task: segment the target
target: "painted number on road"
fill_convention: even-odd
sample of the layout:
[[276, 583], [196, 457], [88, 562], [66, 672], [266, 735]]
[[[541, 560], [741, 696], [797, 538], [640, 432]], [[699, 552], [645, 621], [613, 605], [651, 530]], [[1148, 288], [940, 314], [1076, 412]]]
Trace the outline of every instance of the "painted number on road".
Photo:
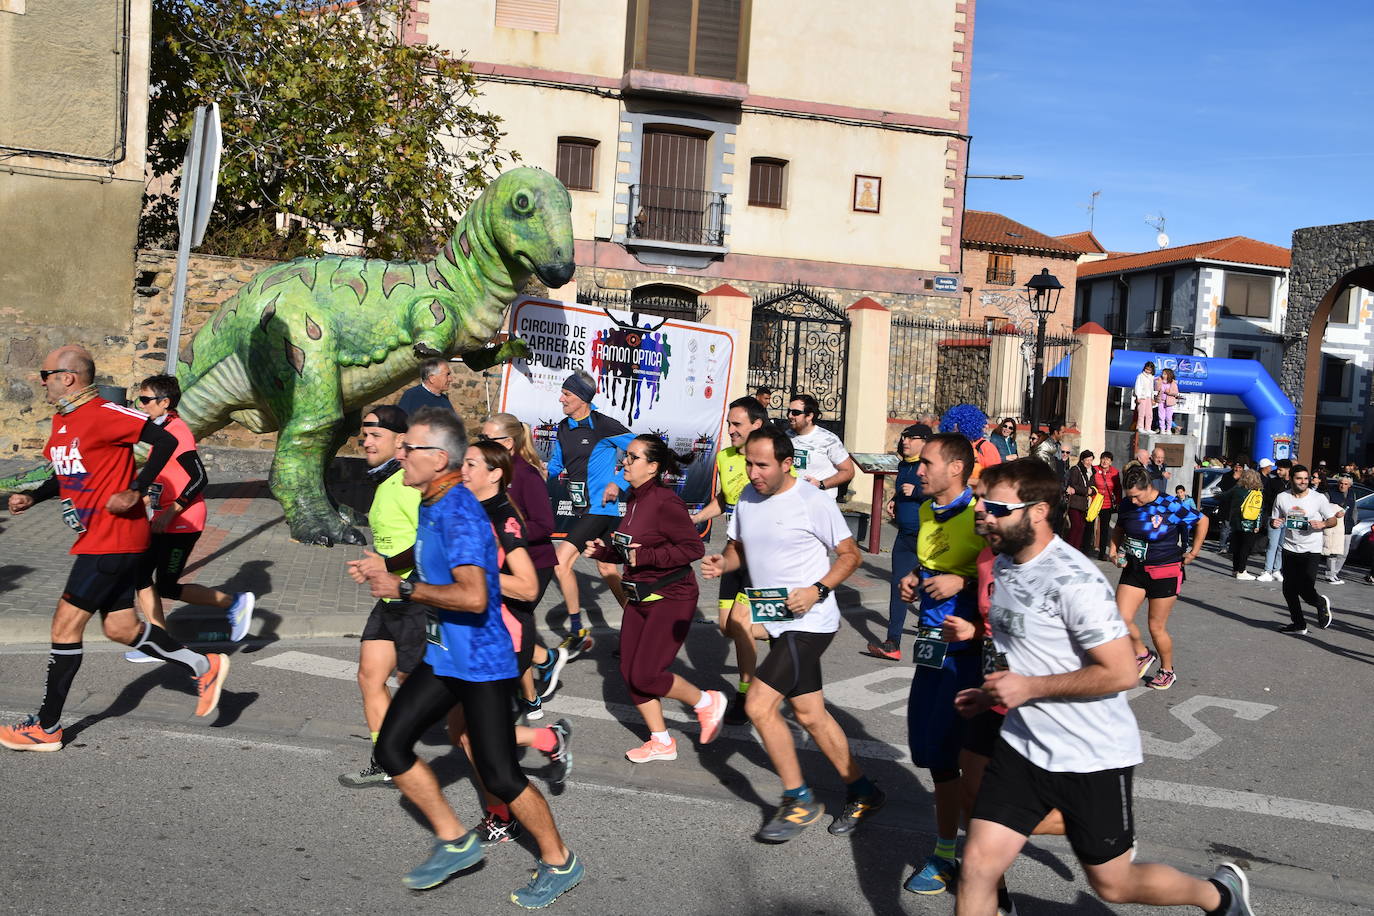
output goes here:
[[1143, 749], [1146, 754], [1183, 760], [1193, 760], [1220, 743], [1224, 739], [1211, 728], [1198, 719], [1198, 713], [1211, 708], [1223, 709], [1232, 713], [1235, 717], [1249, 721], [1257, 721], [1278, 708], [1273, 705], [1201, 695], [1188, 698], [1171, 709], [1170, 713], [1192, 731], [1192, 735], [1180, 741], [1168, 741], [1156, 737], [1151, 733], [1142, 729], [1141, 733]]

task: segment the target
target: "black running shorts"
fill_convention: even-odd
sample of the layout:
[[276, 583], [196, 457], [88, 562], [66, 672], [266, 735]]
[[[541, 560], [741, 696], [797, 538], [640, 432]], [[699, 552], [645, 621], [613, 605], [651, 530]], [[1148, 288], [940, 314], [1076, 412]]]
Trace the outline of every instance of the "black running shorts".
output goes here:
[[612, 533], [618, 528], [620, 517], [586, 513], [577, 519], [562, 538], [563, 542], [572, 544], [580, 554], [588, 542], [599, 539], [608, 544]]
[[202, 532], [179, 532], [152, 534], [149, 549], [142, 555], [137, 586], [140, 590], [155, 585], [158, 593], [161, 597], [174, 600], [180, 598], [182, 589], [179, 581], [193, 549]]
[[822, 689], [821, 658], [836, 634], [788, 631], [770, 640], [770, 651], [757, 667], [756, 678], [788, 698], [814, 693]]
[[412, 602], [379, 600], [371, 612], [361, 635], [361, 641], [376, 640], [386, 640], [394, 643], [397, 657], [397, 670], [404, 674], [410, 674], [424, 657], [426, 646], [426, 629], [427, 615], [423, 606]]
[[987, 710], [972, 718], [965, 721], [962, 737], [962, 749], [986, 758], [991, 758], [999, 741], [1001, 728], [1005, 718], [1003, 713]]
[[1118, 585], [1130, 586], [1144, 590], [1148, 599], [1175, 597], [1180, 593], [1185, 574], [1182, 563], [1148, 567], [1132, 559], [1122, 571]]
[[1129, 851], [1133, 844], [1132, 767], [1087, 773], [1052, 772], [1034, 765], [1003, 740], [999, 740], [982, 780], [972, 817], [998, 823], [1027, 837], [1052, 809], [1060, 810], [1064, 818], [1066, 835], [1079, 861], [1088, 866], [1104, 864]]
[[136, 553], [121, 554], [84, 554], [76, 556], [61, 599], [86, 612], [104, 614], [133, 608], [141, 554]]
[[738, 569], [723, 573], [720, 578], [719, 604], [722, 609], [735, 603], [737, 596], [743, 593], [744, 589], [749, 586], [749, 576], [747, 566], [742, 564]]

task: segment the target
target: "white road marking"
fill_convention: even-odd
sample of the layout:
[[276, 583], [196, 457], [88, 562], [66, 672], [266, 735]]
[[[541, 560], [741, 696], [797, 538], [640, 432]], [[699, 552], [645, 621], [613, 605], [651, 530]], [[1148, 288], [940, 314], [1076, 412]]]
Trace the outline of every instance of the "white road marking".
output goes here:
[[244, 738], [164, 730], [155, 730], [156, 734], [187, 741], [253, 747], [267, 750], [282, 751], [312, 756], [327, 756], [333, 752], [326, 749], [312, 748], [260, 741]]
[[1171, 714], [1185, 724], [1193, 732], [1190, 737], [1178, 742], [1171, 742], [1157, 738], [1149, 732], [1141, 729], [1142, 748], [1146, 754], [1184, 760], [1194, 759], [1222, 742], [1223, 738], [1197, 718], [1197, 713], [1210, 708], [1225, 709], [1237, 717], [1249, 721], [1257, 721], [1278, 708], [1271, 705], [1195, 694], [1169, 710]]
[[1374, 832], [1374, 811], [1346, 807], [1248, 792], [1138, 778], [1134, 783], [1135, 797], [1234, 811], [1267, 815]]
[[715, 808], [719, 806], [719, 802], [677, 794], [631, 787], [614, 786], [579, 781], [576, 785], [579, 793], [585, 790], [600, 791], [618, 795], [635, 796], [643, 796], [672, 801], [676, 803], [694, 806]]
[[[353, 681], [357, 679], [358, 663], [330, 657], [290, 650], [252, 663], [256, 665], [334, 679]], [[386, 682], [393, 689], [399, 687], [399, 682], [393, 677]]]

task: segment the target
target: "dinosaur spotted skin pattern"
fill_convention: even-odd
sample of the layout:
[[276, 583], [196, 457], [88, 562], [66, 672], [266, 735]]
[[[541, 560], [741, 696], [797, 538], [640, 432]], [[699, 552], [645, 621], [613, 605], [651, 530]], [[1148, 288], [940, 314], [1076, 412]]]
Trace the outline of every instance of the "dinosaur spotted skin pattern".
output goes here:
[[[198, 439], [236, 421], [256, 433], [278, 432], [269, 484], [297, 541], [323, 545], [365, 542], [330, 501], [324, 485], [324, 469], [348, 436], [357, 430], [361, 409], [414, 380], [424, 358], [468, 353], [486, 345], [500, 328], [507, 308], [533, 273], [548, 287], [563, 287], [574, 273], [570, 196], [559, 180], [543, 170], [522, 167], [502, 174], [475, 200], [433, 262], [397, 262], [337, 256], [295, 260], [264, 270], [224, 303], [181, 352], [176, 374], [184, 391], [178, 411]], [[515, 339], [467, 359], [473, 369], [529, 354], [524, 342]]]

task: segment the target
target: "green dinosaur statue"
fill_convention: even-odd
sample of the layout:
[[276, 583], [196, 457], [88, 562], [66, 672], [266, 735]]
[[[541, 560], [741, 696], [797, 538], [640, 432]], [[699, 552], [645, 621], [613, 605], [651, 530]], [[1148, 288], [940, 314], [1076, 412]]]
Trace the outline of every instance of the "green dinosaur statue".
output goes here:
[[[553, 175], [535, 168], [516, 168], [501, 175], [477, 198], [433, 262], [398, 262], [339, 256], [298, 259], [264, 270], [222, 305], [180, 353], [177, 375], [183, 391], [178, 412], [198, 439], [236, 421], [255, 433], [278, 432], [268, 485], [282, 506], [294, 540], [325, 546], [366, 543], [331, 502], [324, 484], [325, 468], [348, 436], [358, 429], [363, 408], [415, 379], [424, 358], [462, 354], [467, 365], [477, 370], [530, 353], [518, 337], [497, 346], [485, 346], [499, 330], [507, 308], [533, 273], [548, 287], [563, 287], [574, 273], [570, 194]], [[0, 482], [0, 490], [30, 488], [26, 479]]]

